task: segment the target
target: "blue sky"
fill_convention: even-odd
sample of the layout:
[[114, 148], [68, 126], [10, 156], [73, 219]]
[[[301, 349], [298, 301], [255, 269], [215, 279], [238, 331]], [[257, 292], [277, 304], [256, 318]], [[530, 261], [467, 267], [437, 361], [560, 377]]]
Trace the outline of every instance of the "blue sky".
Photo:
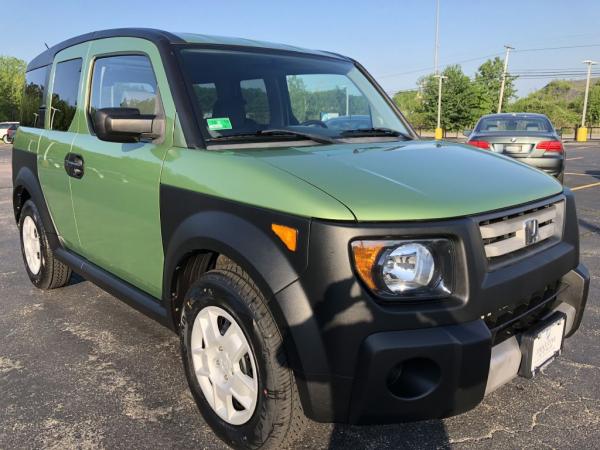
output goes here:
[[[433, 61], [435, 0], [304, 0], [300, 1], [234, 0], [217, 1], [191, 0], [144, 1], [138, 0], [106, 0], [89, 2], [84, 0], [10, 1], [10, 13], [0, 25], [0, 54], [7, 54], [29, 60], [44, 50], [44, 41], [51, 45], [75, 35], [99, 29], [129, 26], [155, 27], [171, 31], [184, 31], [260, 39], [338, 52], [355, 58], [361, 62], [389, 92], [415, 88], [419, 77], [432, 71]], [[506, 0], [501, 2], [485, 0], [441, 0], [440, 27], [440, 61], [442, 65], [495, 54], [502, 55], [504, 43], [517, 47], [510, 59], [510, 71], [539, 69], [583, 69], [582, 59], [600, 59], [600, 0], [580, 0], [576, 2], [553, 0]], [[518, 94], [523, 95], [547, 83], [548, 79], [522, 79], [517, 82]], [[484, 59], [462, 63], [465, 73], [472, 75]], [[584, 45], [595, 46], [539, 51], [522, 51], [529, 49]]]

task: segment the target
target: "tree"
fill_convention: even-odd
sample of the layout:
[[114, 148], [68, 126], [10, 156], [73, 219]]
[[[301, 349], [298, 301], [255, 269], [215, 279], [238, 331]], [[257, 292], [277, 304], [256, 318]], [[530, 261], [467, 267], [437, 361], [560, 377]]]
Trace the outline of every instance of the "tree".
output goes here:
[[26, 66], [25, 62], [17, 58], [5, 56], [0, 56], [0, 121], [14, 120], [18, 120], [20, 115], [19, 113]]
[[[463, 73], [459, 65], [448, 66], [441, 74], [447, 77], [443, 82], [442, 93], [442, 104], [441, 125], [443, 129], [455, 131], [471, 127], [482, 114], [481, 105], [483, 92], [471, 82], [470, 78]], [[424, 115], [427, 126], [432, 128], [436, 126], [437, 120], [438, 88], [438, 80], [432, 74], [421, 79]]]
[[590, 88], [588, 100], [587, 115], [587, 123], [591, 125], [600, 123], [600, 83], [596, 83], [593, 87]]
[[554, 126], [557, 128], [574, 126], [580, 120], [581, 108], [580, 104], [581, 100], [581, 95], [574, 96], [572, 87], [572, 83], [564, 80], [554, 80], [541, 89], [534, 92], [523, 98], [519, 99], [507, 107], [507, 111], [516, 112], [525, 112], [542, 113], [549, 117]]
[[[485, 61], [478, 69], [475, 75], [474, 82], [475, 87], [479, 90], [481, 97], [480, 109], [483, 114], [496, 113], [498, 104], [500, 88], [504, 66], [504, 62], [498, 57]], [[516, 77], [506, 76], [503, 98], [503, 104], [506, 105], [515, 97], [516, 91], [514, 84]]]
[[426, 119], [423, 108], [422, 95], [417, 89], [413, 91], [399, 91], [393, 96], [393, 100], [398, 107], [412, 125], [417, 128], [427, 127]]

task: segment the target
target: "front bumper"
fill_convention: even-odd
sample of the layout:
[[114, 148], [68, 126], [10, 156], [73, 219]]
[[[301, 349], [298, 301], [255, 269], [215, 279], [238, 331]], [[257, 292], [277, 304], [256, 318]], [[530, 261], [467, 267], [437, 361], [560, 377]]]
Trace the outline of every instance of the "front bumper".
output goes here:
[[[317, 221], [311, 223], [307, 269], [297, 280], [275, 294], [275, 303], [284, 324], [287, 359], [295, 374], [304, 411], [312, 419], [323, 422], [382, 422], [447, 416], [467, 410], [475, 406], [485, 395], [492, 357], [498, 360], [493, 348], [516, 332], [519, 327], [502, 328], [506, 323], [505, 311], [520, 315], [523, 309], [535, 308], [539, 313], [540, 296], [557, 295], [550, 299], [544, 297], [544, 307], [554, 306], [554, 301], [566, 302], [576, 309], [572, 330], [577, 328], [585, 299], [584, 292], [574, 293], [571, 271], [585, 274], [585, 269], [579, 269], [579, 236], [573, 195], [566, 189], [565, 225], [562, 241], [507, 261], [492, 263], [486, 258], [479, 228], [480, 217], [468, 217], [423, 223], [419, 222], [396, 224], [351, 224]], [[411, 236], [451, 236], [456, 248], [456, 276], [453, 295], [442, 300], [418, 302], [388, 302], [373, 297], [357, 279], [350, 260], [349, 243], [356, 239], [406, 238]], [[407, 381], [408, 388], [393, 392], [387, 387], [388, 377], [402, 377], [402, 373], [426, 387], [420, 393]], [[414, 375], [420, 372], [428, 373], [423, 381]], [[511, 377], [504, 375], [495, 384], [499, 385]], [[409, 359], [408, 368], [399, 364]]]
[[[464, 324], [418, 330], [401, 331], [373, 334], [366, 339], [361, 348], [357, 375], [354, 384], [349, 422], [354, 423], [380, 423], [438, 418], [459, 414], [473, 408], [488, 394], [517, 376], [522, 358], [519, 342], [520, 332], [495, 345], [491, 344], [501, 330], [491, 331], [485, 320], [481, 319]], [[589, 274], [584, 266], [580, 265], [561, 279], [561, 290], [546, 300], [538, 320], [543, 320], [559, 310], [567, 316], [565, 335], [571, 336], [579, 326], [586, 302], [589, 285]]]

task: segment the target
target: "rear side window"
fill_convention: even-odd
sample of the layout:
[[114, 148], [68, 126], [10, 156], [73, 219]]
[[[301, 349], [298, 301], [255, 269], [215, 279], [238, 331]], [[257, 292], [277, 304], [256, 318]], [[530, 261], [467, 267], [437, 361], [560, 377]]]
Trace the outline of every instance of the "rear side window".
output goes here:
[[90, 104], [90, 113], [94, 114], [97, 109], [108, 108], [137, 108], [141, 114], [157, 114], [159, 111], [157, 82], [150, 61], [147, 56], [137, 55], [120, 55], [100, 58], [96, 60], [93, 70]]
[[57, 63], [55, 71], [52, 96], [50, 129], [61, 131], [68, 131], [76, 112], [77, 106], [77, 99], [81, 74], [82, 62], [82, 58]]
[[28, 72], [26, 74], [25, 84], [23, 93], [21, 109], [21, 125], [28, 127], [44, 128], [45, 100], [45, 93], [49, 66], [45, 66]]

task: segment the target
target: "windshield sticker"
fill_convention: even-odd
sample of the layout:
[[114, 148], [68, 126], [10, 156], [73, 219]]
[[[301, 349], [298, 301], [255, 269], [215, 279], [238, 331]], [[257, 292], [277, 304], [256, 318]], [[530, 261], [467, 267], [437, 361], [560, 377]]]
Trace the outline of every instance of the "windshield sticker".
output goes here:
[[227, 116], [222, 118], [210, 118], [206, 119], [209, 130], [224, 130], [224, 129], [228, 130], [232, 129], [232, 125], [230, 120]]

